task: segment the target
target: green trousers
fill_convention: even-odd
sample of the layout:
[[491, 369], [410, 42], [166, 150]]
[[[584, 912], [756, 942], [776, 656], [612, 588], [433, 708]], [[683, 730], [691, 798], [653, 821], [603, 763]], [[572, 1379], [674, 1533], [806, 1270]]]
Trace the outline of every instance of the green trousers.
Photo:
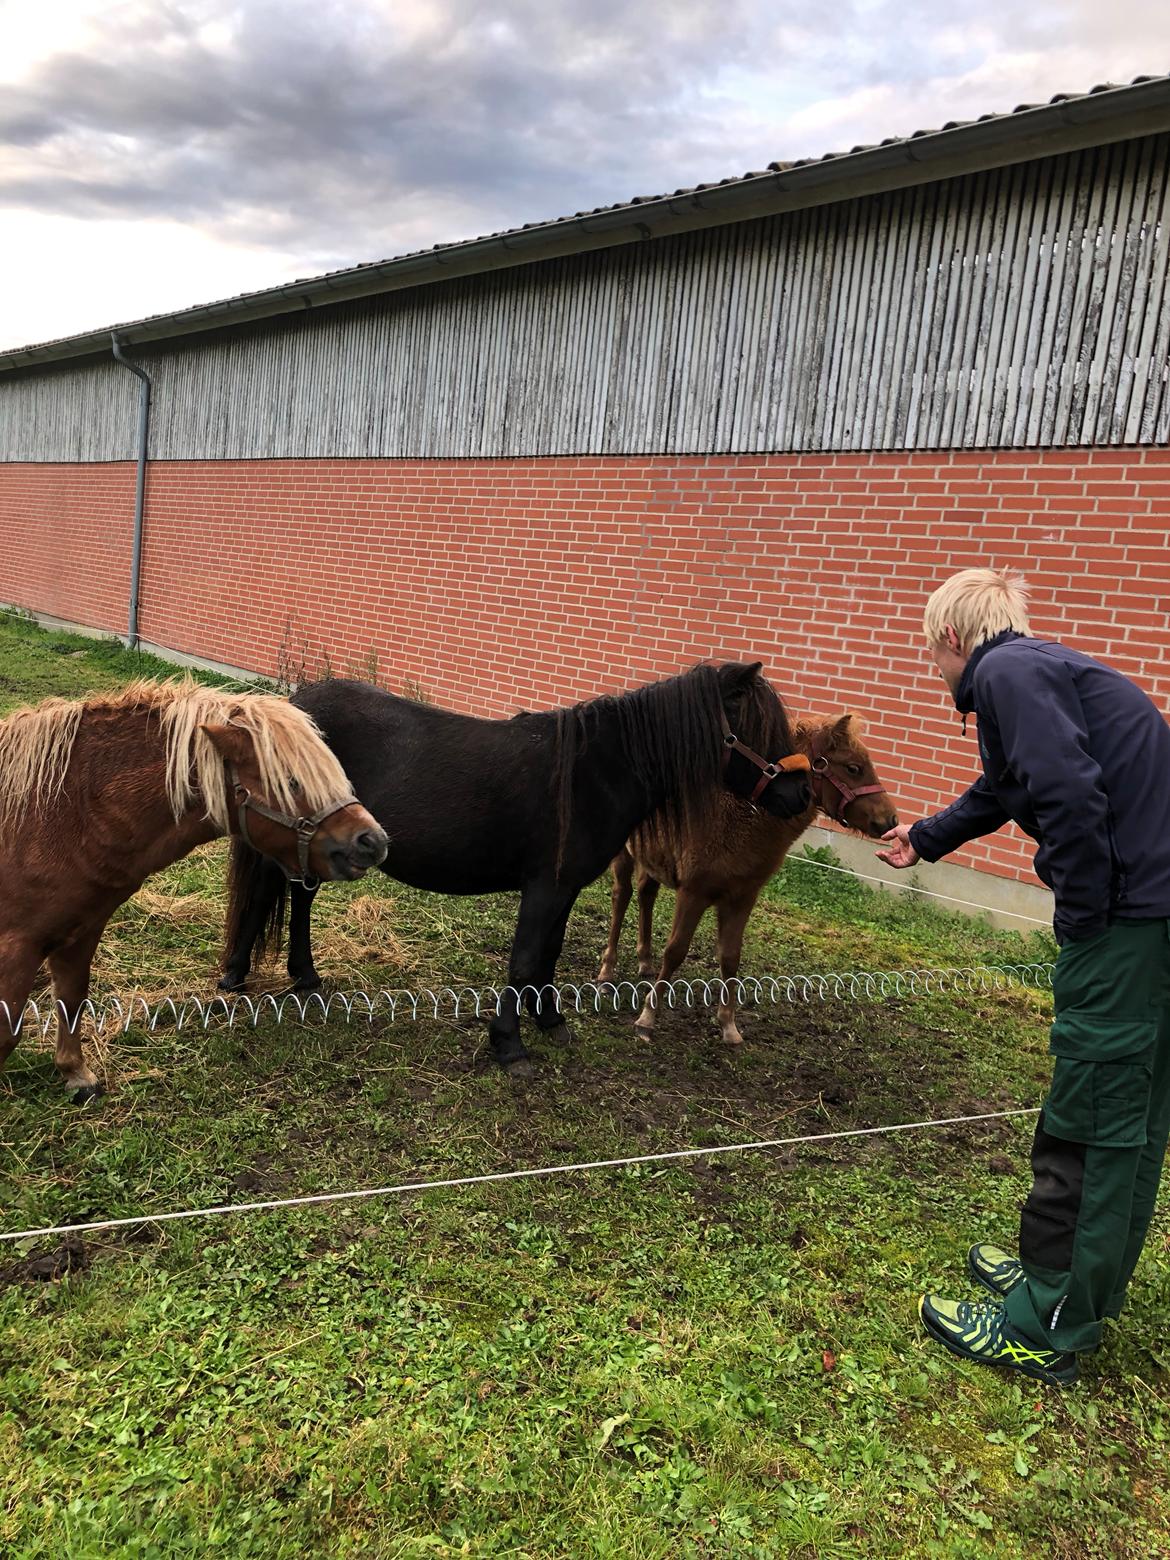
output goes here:
[[1009, 1321], [1031, 1342], [1059, 1351], [1081, 1351], [1098, 1345], [1104, 1317], [1118, 1315], [1151, 1222], [1170, 1128], [1170, 920], [1118, 922], [1096, 938], [1063, 946], [1053, 975], [1055, 1016], [1049, 1048], [1055, 1059], [1052, 1085], [1038, 1121], [1032, 1152], [1033, 1186], [1021, 1212], [1020, 1257], [1027, 1278], [1006, 1297]]

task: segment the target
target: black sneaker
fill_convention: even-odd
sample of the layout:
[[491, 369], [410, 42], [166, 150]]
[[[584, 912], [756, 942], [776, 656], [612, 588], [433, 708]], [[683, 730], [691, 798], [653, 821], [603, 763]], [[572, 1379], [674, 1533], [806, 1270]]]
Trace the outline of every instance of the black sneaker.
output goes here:
[[[968, 1255], [968, 1267], [973, 1278], [996, 1296], [1003, 1298], [1022, 1282], [1025, 1276], [1022, 1264], [1008, 1252], [990, 1243], [978, 1243], [970, 1248]], [[1122, 1300], [1114, 1300], [1104, 1314], [1115, 1321], [1121, 1314]], [[1093, 1345], [1082, 1352], [1095, 1354], [1101, 1345]]]
[[984, 1242], [973, 1245], [968, 1252], [968, 1267], [973, 1278], [986, 1289], [1001, 1298], [1010, 1293], [1024, 1278], [1024, 1270], [1019, 1260], [1003, 1249], [993, 1244]]
[[1010, 1369], [1053, 1385], [1071, 1385], [1078, 1380], [1078, 1363], [1075, 1353], [1061, 1353], [1035, 1345], [1017, 1334], [1008, 1322], [1002, 1305], [948, 1300], [938, 1296], [923, 1295], [919, 1304], [920, 1319], [928, 1334], [958, 1356], [976, 1363]]

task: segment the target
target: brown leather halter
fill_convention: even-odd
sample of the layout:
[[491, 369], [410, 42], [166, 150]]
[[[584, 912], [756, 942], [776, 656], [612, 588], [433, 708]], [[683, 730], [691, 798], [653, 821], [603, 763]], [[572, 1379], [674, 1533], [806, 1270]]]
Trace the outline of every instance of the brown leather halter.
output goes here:
[[[846, 808], [859, 796], [883, 793], [884, 787], [878, 784], [867, 785], [852, 789], [836, 777], [831, 771], [828, 758], [819, 749], [819, 743], [814, 736], [811, 743], [813, 754], [811, 765], [813, 788], [818, 807], [831, 819], [848, 827], [845, 817]], [[824, 785], [826, 780], [836, 789], [835, 808], [827, 804]]]
[[295, 835], [300, 873], [295, 875], [278, 862], [290, 882], [298, 882], [307, 889], [313, 890], [320, 886], [320, 879], [309, 871], [309, 855], [312, 842], [323, 821], [345, 807], [359, 803], [357, 796], [349, 795], [329, 804], [308, 816], [295, 817], [280, 812], [254, 799], [248, 789], [241, 782], [235, 765], [230, 765], [231, 783], [236, 800], [238, 824], [241, 836], [252, 849], [257, 849], [250, 836], [246, 817], [249, 811], [292, 831]]
[[795, 753], [777, 761], [768, 761], [745, 744], [732, 732], [725, 710], [720, 709], [720, 715], [724, 745], [724, 761], [725, 765], [732, 751], [738, 752], [761, 771], [761, 776], [750, 797], [751, 803], [756, 803], [770, 784], [782, 775], [811, 770], [810, 761], [804, 753]]

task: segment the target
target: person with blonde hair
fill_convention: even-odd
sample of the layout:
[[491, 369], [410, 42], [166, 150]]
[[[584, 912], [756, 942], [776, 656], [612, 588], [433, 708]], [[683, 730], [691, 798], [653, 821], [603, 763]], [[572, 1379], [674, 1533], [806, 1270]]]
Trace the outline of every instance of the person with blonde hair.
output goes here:
[[982, 774], [956, 802], [935, 816], [891, 829], [879, 857], [898, 869], [936, 860], [1013, 820], [1038, 843], [1034, 868], [1054, 894], [1054, 930], [1060, 949], [1054, 973], [1053, 1076], [1036, 1128], [1032, 1150], [1033, 1186], [1021, 1209], [1018, 1255], [983, 1241], [968, 1251], [969, 1274], [995, 1298], [983, 1303], [924, 1294], [918, 1308], [927, 1333], [960, 1357], [1065, 1385], [1078, 1379], [1078, 1355], [1098, 1347], [1104, 1319], [1118, 1317], [1152, 1218], [1170, 1129], [1170, 726], [1146, 694], [1121, 673], [1063, 644], [1032, 636], [1025, 581], [1012, 571], [972, 567], [947, 579], [929, 598], [923, 619], [928, 648], [963, 717], [976, 714]]

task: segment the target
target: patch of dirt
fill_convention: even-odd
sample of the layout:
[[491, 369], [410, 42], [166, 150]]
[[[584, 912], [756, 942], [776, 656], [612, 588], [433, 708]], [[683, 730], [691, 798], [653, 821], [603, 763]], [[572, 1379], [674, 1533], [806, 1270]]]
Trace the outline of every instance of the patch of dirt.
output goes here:
[[20, 1261], [0, 1270], [0, 1287], [29, 1283], [58, 1281], [70, 1273], [85, 1271], [89, 1265], [89, 1256], [84, 1243], [80, 1238], [73, 1237], [50, 1249], [32, 1253]]
[[575, 1048], [543, 1048], [539, 1035], [525, 1035], [537, 1063], [538, 1078], [527, 1090], [534, 1118], [558, 1109], [567, 1096], [577, 1101], [589, 1117], [602, 1112], [634, 1138], [660, 1131], [717, 1131], [720, 1137], [800, 1135], [812, 1116], [822, 1131], [883, 1119], [893, 1091], [907, 1110], [926, 1106], [926, 1089], [932, 1080], [924, 1067], [915, 1080], [892, 1076], [891, 1054], [862, 1042], [828, 1006], [817, 1010], [796, 1008], [782, 1012], [782, 1031], [774, 1015], [753, 1014], [752, 1034], [742, 1050], [725, 1048], [710, 1014], [686, 1011], [665, 1015], [653, 1039], [647, 1040], [627, 1021], [628, 1046], [641, 1065], [633, 1075], [628, 1054], [610, 1065], [592, 1049], [587, 1062]]
[[[486, 1156], [484, 1169], [535, 1163], [549, 1156], [586, 1158], [598, 1124], [634, 1151], [826, 1133], [917, 1119], [984, 1113], [1011, 1102], [972, 1096], [959, 1071], [950, 1088], [939, 1089], [940, 1075], [950, 1069], [931, 1032], [902, 1014], [840, 1002], [744, 1011], [745, 1046], [732, 1050], [723, 1045], [713, 1015], [702, 1009], [667, 1012], [650, 1040], [633, 1028], [633, 1014], [568, 1016], [581, 1035], [568, 1045], [551, 1043], [526, 1021], [522, 1032], [537, 1071], [534, 1079], [512, 1085], [496, 1109], [483, 1084], [497, 1076], [484, 1019], [424, 1025], [375, 1023], [374, 1051], [391, 1041], [408, 1070], [386, 1073], [371, 1050], [369, 1029], [345, 1059], [345, 1070], [325, 1092], [331, 1106], [321, 1122], [291, 1125], [276, 1164], [260, 1166], [267, 1195], [296, 1182], [305, 1159], [335, 1152], [350, 1134], [370, 1138], [369, 1106], [359, 1097], [370, 1076], [386, 1075], [387, 1091], [374, 1133], [378, 1148], [395, 1157], [428, 1140], [435, 1110], [452, 1125], [481, 1128], [483, 1115], [496, 1115], [495, 1154]], [[894, 1139], [875, 1136], [826, 1143], [770, 1156], [779, 1170], [811, 1154], [831, 1162], [853, 1162], [888, 1151]], [[979, 1122], [931, 1134], [941, 1144], [969, 1144], [976, 1153], [998, 1150], [1010, 1140], [1013, 1127], [1006, 1122]], [[714, 1161], [693, 1160], [698, 1198], [715, 1209], [724, 1198]], [[281, 1100], [262, 1100], [279, 1118]]]
[[1019, 1169], [1014, 1160], [1005, 1155], [992, 1155], [986, 1161], [988, 1169], [995, 1175], [1014, 1176], [1019, 1175]]

